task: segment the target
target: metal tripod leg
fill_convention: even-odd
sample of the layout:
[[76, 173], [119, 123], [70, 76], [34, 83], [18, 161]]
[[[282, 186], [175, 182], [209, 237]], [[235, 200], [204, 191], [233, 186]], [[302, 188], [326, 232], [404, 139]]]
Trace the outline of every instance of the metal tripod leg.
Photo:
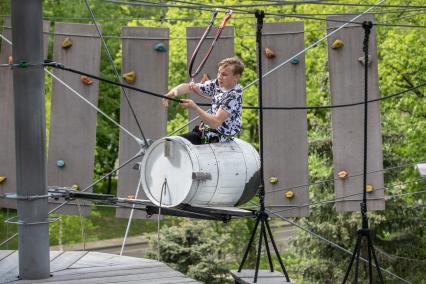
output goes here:
[[343, 279], [342, 284], [346, 283], [347, 280], [352, 266], [355, 258], [359, 250], [361, 238], [360, 239], [360, 234], [358, 234], [356, 243], [355, 248], [352, 255], [349, 266]]
[[[274, 272], [274, 269], [272, 260], [270, 251], [268, 241], [266, 230], [263, 230], [263, 235], [265, 242], [265, 247], [267, 254], [270, 267], [270, 271], [273, 272]], [[265, 222], [266, 224], [266, 221]]]
[[269, 222], [266, 218], [265, 220], [265, 224], [272, 244], [276, 255], [280, 264], [280, 266], [286, 278], [286, 282], [290, 282], [290, 280], [287, 272], [283, 262], [280, 255], [274, 239], [269, 225]]
[[260, 220], [259, 216], [257, 216], [255, 225], [249, 242], [244, 254], [242, 261], [239, 267], [238, 272], [241, 272], [242, 269], [246, 260], [250, 249], [253, 242], [254, 237], [257, 230], [258, 225]]
[[257, 255], [256, 262], [254, 279], [254, 283], [258, 282], [257, 281], [259, 267], [260, 261], [261, 252], [262, 244], [262, 239], [264, 232], [264, 222], [263, 217], [262, 215], [260, 222], [261, 222], [259, 238], [258, 245]]

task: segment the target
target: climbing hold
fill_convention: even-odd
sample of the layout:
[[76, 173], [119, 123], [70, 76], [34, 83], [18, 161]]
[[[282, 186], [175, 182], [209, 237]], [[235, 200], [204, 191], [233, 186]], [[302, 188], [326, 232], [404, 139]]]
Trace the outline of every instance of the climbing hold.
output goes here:
[[299, 64], [300, 61], [297, 57], [291, 60], [291, 64], [295, 65]]
[[264, 50], [265, 56], [269, 59], [275, 58], [276, 57], [275, 53], [272, 49], [268, 48], [265, 48]]
[[63, 40], [62, 44], [62, 48], [66, 49], [72, 46], [73, 42], [72, 41], [69, 37], [67, 37]]
[[[359, 64], [360, 62], [363, 66], [365, 63], [365, 58], [366, 57], [362, 56], [358, 58]], [[371, 57], [372, 56], [368, 55], [368, 65], [372, 64], [370, 63], [372, 62]]]
[[370, 191], [371, 193], [374, 189], [373, 185], [369, 184], [367, 184], [366, 187], [366, 192], [370, 193]]
[[89, 77], [82, 75], [80, 78], [80, 79], [85, 85], [89, 85], [93, 84], [93, 79], [92, 81]]
[[346, 179], [348, 176], [348, 172], [345, 170], [341, 170], [343, 171], [339, 171], [337, 174], [338, 178], [341, 179]]
[[204, 73], [201, 79], [200, 83], [203, 83], [209, 80], [210, 79], [207, 73]]
[[271, 176], [269, 180], [271, 184], [277, 184], [279, 181], [280, 180], [276, 177]]
[[71, 186], [71, 190], [76, 191], [80, 190], [79, 189], [79, 186], [76, 184], [74, 184]]
[[344, 46], [344, 44], [342, 40], [340, 39], [336, 39], [331, 46], [332, 49], [338, 49]]
[[156, 44], [155, 43], [154, 49], [155, 51], [160, 52], [166, 52], [167, 50], [166, 46], [162, 43], [161, 42]]
[[0, 184], [6, 181], [8, 179], [4, 176], [0, 176]]
[[136, 74], [135, 71], [133, 71], [123, 74], [123, 78], [126, 82], [130, 84], [134, 83], [136, 78]]
[[294, 192], [290, 191], [288, 191], [285, 193], [285, 197], [288, 199], [292, 199], [294, 196]]
[[65, 166], [65, 161], [63, 160], [58, 160], [56, 163], [57, 166], [61, 168]]
[[13, 64], [13, 58], [14, 57], [10, 56], [8, 58], [8, 63], [9, 65]]

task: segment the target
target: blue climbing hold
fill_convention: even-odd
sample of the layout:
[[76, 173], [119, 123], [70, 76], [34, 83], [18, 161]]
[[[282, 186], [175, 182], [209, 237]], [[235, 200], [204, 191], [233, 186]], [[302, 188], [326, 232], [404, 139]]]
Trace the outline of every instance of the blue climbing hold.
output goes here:
[[155, 50], [159, 52], [166, 52], [167, 50], [166, 46], [162, 43], [157, 43], [156, 45], [155, 43], [154, 50]]
[[63, 160], [58, 160], [56, 163], [57, 166], [62, 168], [63, 167], [65, 166], [65, 161]]
[[299, 64], [300, 60], [297, 58], [295, 58], [291, 60], [291, 64], [295, 65]]

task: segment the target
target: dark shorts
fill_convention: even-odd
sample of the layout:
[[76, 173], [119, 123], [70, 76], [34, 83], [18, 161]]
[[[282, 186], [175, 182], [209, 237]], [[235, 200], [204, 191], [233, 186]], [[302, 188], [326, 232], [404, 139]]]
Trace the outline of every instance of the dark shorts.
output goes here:
[[181, 135], [180, 136], [190, 141], [192, 144], [197, 145], [212, 143], [218, 143], [219, 141], [219, 137], [217, 136], [211, 137], [211, 138], [207, 140], [207, 137], [202, 135], [204, 134], [200, 131], [199, 126], [195, 126], [193, 130], [185, 134]]

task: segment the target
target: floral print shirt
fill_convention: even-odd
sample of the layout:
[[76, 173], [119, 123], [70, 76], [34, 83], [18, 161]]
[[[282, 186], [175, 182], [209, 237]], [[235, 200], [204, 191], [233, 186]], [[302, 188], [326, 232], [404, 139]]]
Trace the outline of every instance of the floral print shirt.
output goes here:
[[210, 111], [214, 115], [220, 107], [231, 115], [216, 129], [218, 133], [212, 132], [207, 132], [207, 136], [209, 139], [213, 137], [219, 137], [219, 142], [227, 142], [232, 141], [232, 137], [241, 131], [242, 121], [242, 102], [243, 90], [240, 84], [236, 84], [231, 90], [224, 90], [219, 87], [218, 79], [210, 80], [203, 83], [196, 84], [203, 94], [212, 98], [212, 105]]

